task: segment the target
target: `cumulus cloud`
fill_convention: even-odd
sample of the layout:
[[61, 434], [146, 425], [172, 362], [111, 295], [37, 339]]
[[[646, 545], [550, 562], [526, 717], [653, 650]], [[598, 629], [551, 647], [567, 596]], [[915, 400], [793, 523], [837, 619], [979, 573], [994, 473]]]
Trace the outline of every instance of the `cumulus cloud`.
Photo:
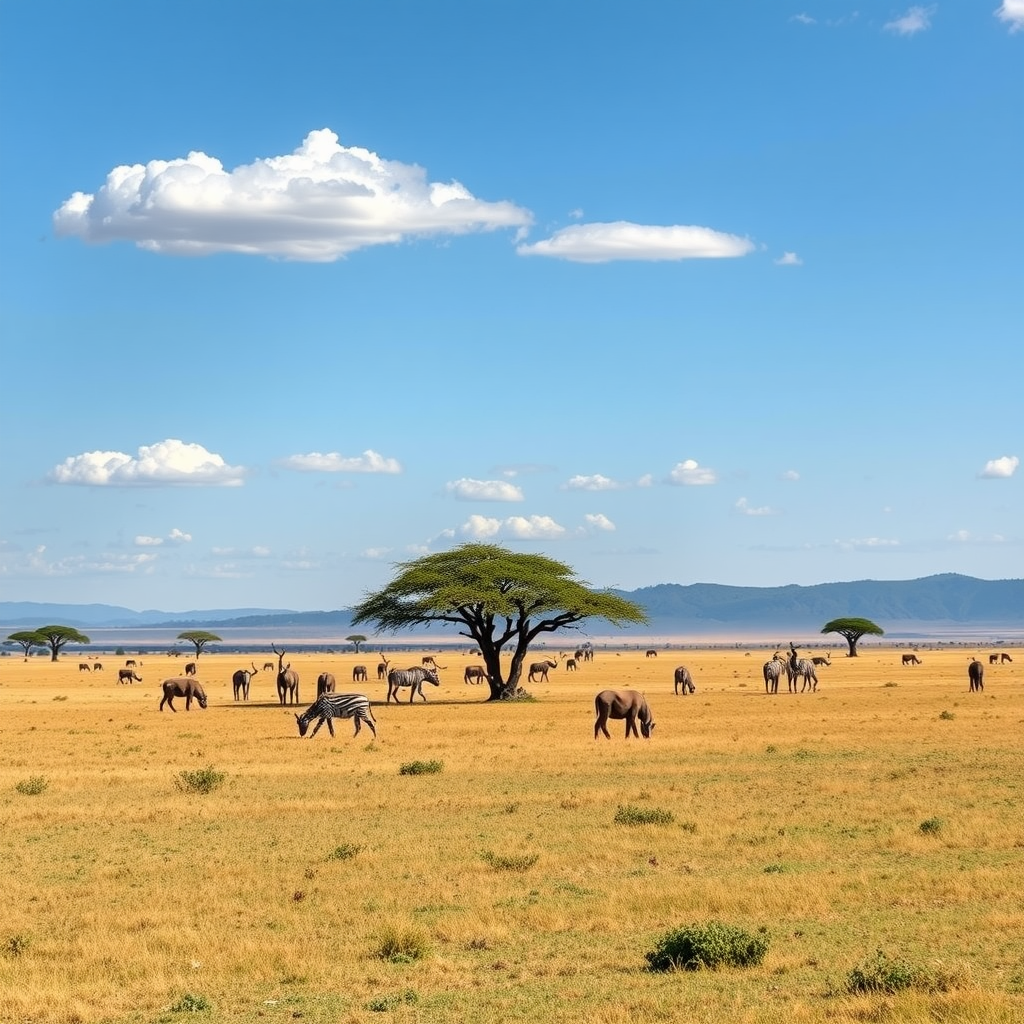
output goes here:
[[774, 509], [768, 506], [763, 506], [759, 507], [751, 506], [746, 497], [741, 497], [735, 504], [736, 511], [749, 516], [770, 516], [776, 514]]
[[645, 474], [637, 480], [636, 485], [639, 487], [648, 487], [652, 486], [654, 479], [652, 474]]
[[335, 452], [323, 454], [317, 452], [293, 455], [281, 460], [279, 464], [285, 468], [301, 472], [358, 473], [371, 473], [398, 474], [402, 472], [402, 465], [395, 458], [387, 458], [368, 448], [361, 456], [347, 457]]
[[775, 265], [782, 266], [799, 266], [803, 265], [802, 259], [794, 252], [785, 252], [782, 256], [774, 260]]
[[754, 245], [750, 240], [704, 227], [678, 225], [666, 226], [642, 225], [622, 221], [618, 222], [573, 225], [560, 230], [547, 239], [531, 244], [521, 242], [516, 251], [523, 256], [539, 255], [586, 263], [599, 263], [622, 260], [660, 261], [699, 258], [740, 257], [754, 250]]
[[674, 484], [681, 485], [709, 485], [717, 482], [717, 475], [713, 469], [702, 467], [694, 460], [688, 459], [676, 464], [669, 474], [669, 481]]
[[110, 451], [93, 451], [70, 457], [50, 472], [49, 479], [54, 483], [93, 486], [146, 486], [169, 485], [241, 486], [245, 473], [244, 467], [229, 466], [220, 455], [207, 451], [203, 446], [174, 439], [168, 439], [149, 446], [141, 446], [136, 456]]
[[599, 474], [591, 475], [575, 475], [565, 485], [567, 489], [593, 491], [603, 491], [620, 489], [622, 485], [614, 480]]
[[365, 247], [436, 235], [455, 235], [510, 227], [523, 229], [533, 221], [530, 212], [510, 202], [489, 202], [475, 198], [460, 182], [429, 182], [423, 168], [384, 159], [368, 149], [342, 146], [334, 132], [326, 128], [310, 132], [293, 154], [264, 158], [226, 171], [219, 160], [196, 150], [183, 158], [115, 167], [95, 193], [75, 192], [54, 214], [55, 233], [97, 243], [126, 240], [152, 252], [185, 255], [231, 252], [306, 261], [332, 261]]
[[470, 478], [462, 478], [455, 481], [447, 483], [446, 488], [457, 500], [468, 501], [507, 502], [518, 502], [524, 500], [523, 493], [519, 487], [504, 481], [483, 481]]
[[978, 475], [982, 478], [1008, 478], [1013, 476], [1020, 463], [1018, 456], [1005, 456], [988, 461]]
[[1024, 29], [1024, 0], [1003, 0], [1000, 6], [994, 13], [1001, 20], [1009, 24], [1011, 33]]
[[883, 25], [884, 30], [900, 35], [908, 36], [929, 29], [931, 25], [931, 18], [934, 14], [936, 9], [934, 5], [928, 7], [916, 5], [909, 8], [905, 14]]
[[524, 540], [535, 539], [557, 539], [565, 536], [565, 529], [549, 516], [534, 515], [529, 517], [515, 516], [502, 519], [477, 515], [471, 515], [461, 528], [461, 532], [472, 539], [483, 540], [500, 537], [510, 539]]
[[172, 545], [178, 545], [191, 542], [192, 536], [174, 527], [166, 538], [146, 535], [137, 535], [134, 539], [135, 546], [146, 547], [161, 546], [165, 544]]
[[615, 531], [616, 527], [614, 523], [603, 514], [598, 513], [596, 514], [586, 514], [584, 517], [585, 521], [590, 528], [610, 532]]

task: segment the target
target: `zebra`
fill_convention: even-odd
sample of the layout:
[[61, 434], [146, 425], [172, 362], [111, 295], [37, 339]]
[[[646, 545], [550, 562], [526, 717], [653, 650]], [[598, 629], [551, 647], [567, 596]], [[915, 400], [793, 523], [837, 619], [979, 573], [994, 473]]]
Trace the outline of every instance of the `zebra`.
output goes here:
[[818, 683], [814, 663], [806, 659], [800, 659], [795, 648], [791, 643], [791, 652], [789, 663], [792, 675], [792, 684], [794, 691], [797, 678], [803, 677], [800, 693], [810, 688], [811, 692], [816, 692]]
[[353, 719], [355, 726], [354, 736], [358, 736], [362, 723], [366, 723], [376, 739], [375, 721], [368, 697], [364, 695], [325, 692], [319, 696], [315, 702], [300, 715], [295, 716], [298, 726], [300, 737], [304, 737], [311, 722], [315, 719], [319, 719], [313, 730], [311, 738], [315, 736], [323, 724], [327, 723], [331, 738], [335, 736], [333, 719]]
[[771, 660], [764, 663], [763, 668], [763, 673], [765, 684], [766, 694], [777, 694], [780, 676], [785, 670], [790, 683], [790, 693], [793, 689], [792, 682], [792, 674], [787, 671], [788, 664], [777, 651]]
[[409, 703], [412, 703], [417, 693], [425, 703], [426, 698], [422, 690], [422, 685], [425, 680], [438, 687], [440, 683], [436, 670], [419, 667], [414, 667], [406, 670], [394, 669], [388, 673], [388, 691], [386, 703], [394, 697], [396, 703], [399, 703], [398, 692], [401, 687], [407, 686], [411, 687]]

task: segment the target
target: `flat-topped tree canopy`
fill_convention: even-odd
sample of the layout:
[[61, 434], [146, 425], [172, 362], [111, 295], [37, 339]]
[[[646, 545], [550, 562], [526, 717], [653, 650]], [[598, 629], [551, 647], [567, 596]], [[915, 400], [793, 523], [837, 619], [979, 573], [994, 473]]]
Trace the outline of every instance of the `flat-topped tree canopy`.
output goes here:
[[849, 649], [848, 657], [857, 657], [857, 642], [865, 635], [884, 636], [884, 630], [868, 618], [848, 617], [831, 620], [821, 630], [822, 634], [837, 633], [847, 640]]
[[42, 638], [42, 646], [48, 646], [51, 652], [51, 661], [57, 661], [62, 648], [69, 643], [80, 644], [87, 644], [91, 642], [89, 637], [73, 627], [52, 624], [39, 627], [34, 632]]
[[204, 648], [210, 643], [221, 641], [221, 637], [211, 632], [199, 630], [192, 630], [180, 633], [177, 637], [178, 640], [183, 640], [193, 644], [195, 648], [195, 655], [197, 660]]
[[[593, 590], [576, 577], [572, 567], [543, 555], [514, 552], [495, 545], [471, 543], [396, 565], [397, 576], [382, 590], [370, 594], [354, 608], [353, 624], [374, 622], [379, 631], [394, 631], [412, 626], [443, 622], [458, 625], [460, 634], [473, 640], [482, 653], [490, 679], [490, 700], [507, 699], [515, 696], [528, 646], [540, 635], [574, 627], [586, 619], [599, 616], [615, 625], [647, 622], [643, 608], [608, 591]], [[505, 645], [513, 646], [507, 679], [503, 675], [499, 658]]]

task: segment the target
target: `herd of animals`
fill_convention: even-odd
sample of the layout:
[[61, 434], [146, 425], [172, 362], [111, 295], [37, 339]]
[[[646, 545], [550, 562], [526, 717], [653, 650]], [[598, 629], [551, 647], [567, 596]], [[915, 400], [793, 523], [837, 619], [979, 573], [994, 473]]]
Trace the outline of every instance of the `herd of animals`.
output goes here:
[[[335, 736], [333, 719], [353, 719], [356, 737], [364, 723], [376, 738], [376, 723], [368, 696], [357, 693], [338, 693], [336, 677], [327, 671], [317, 677], [317, 700], [296, 718], [300, 736], [304, 737], [314, 720], [313, 737], [326, 722], [331, 736]], [[607, 725], [608, 719], [625, 721], [625, 736], [649, 738], [655, 725], [646, 697], [639, 691], [606, 689], [595, 695], [595, 740], [601, 734], [610, 739]], [[766, 694], [778, 694], [781, 677], [786, 675], [789, 693], [808, 691], [815, 692], [818, 685], [817, 668], [831, 666], [830, 655], [801, 659], [793, 643], [785, 656], [778, 649], [762, 668]], [[406, 669], [394, 669], [381, 651], [376, 679], [388, 681], [386, 703], [399, 703], [399, 692], [408, 687], [412, 704], [417, 694], [424, 702], [423, 683], [440, 686], [439, 672], [445, 668], [429, 655], [423, 657], [421, 665]], [[164, 680], [159, 710], [166, 706], [175, 713], [174, 698], [184, 698], [186, 712], [194, 701], [204, 710], [209, 702], [202, 685], [196, 677], [196, 662], [185, 664], [185, 675]], [[284, 659], [286, 652], [271, 645], [278, 662], [266, 661], [262, 670], [276, 673], [277, 694], [281, 705], [299, 704], [299, 675]], [[567, 672], [576, 671], [579, 665], [594, 658], [593, 646], [588, 644], [569, 655], [562, 653], [557, 661], [549, 658], [530, 664], [527, 677], [530, 682], [546, 682], [550, 671], [563, 662]], [[235, 670], [232, 677], [233, 700], [249, 700], [251, 678], [260, 671], [253, 661], [252, 668]], [[697, 690], [688, 667], [681, 665], [673, 670], [673, 692], [677, 695], [693, 694]], [[968, 665], [969, 691], [984, 690], [984, 665], [975, 657]], [[142, 663], [129, 658], [117, 674], [121, 685], [143, 680], [135, 671]], [[489, 680], [484, 665], [472, 664], [466, 667], [463, 680], [468, 686]], [[364, 664], [352, 668], [352, 682], [366, 682], [369, 672]], [[1013, 662], [1008, 652], [998, 652], [988, 656], [989, 665]], [[903, 667], [923, 664], [915, 652], [901, 655]], [[102, 663], [79, 663], [79, 671], [102, 671]], [[659, 652], [648, 648], [645, 658], [656, 658]]]

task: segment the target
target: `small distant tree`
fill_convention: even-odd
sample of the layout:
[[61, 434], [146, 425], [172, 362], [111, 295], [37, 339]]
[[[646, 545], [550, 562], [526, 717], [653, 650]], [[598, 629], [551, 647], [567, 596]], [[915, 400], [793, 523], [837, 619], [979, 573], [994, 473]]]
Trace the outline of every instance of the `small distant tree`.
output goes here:
[[360, 634], [354, 634], [345, 637], [345, 640], [353, 644], [355, 649], [355, 653], [358, 655], [360, 651], [360, 645], [367, 642], [367, 636]]
[[91, 642], [89, 637], [72, 627], [59, 625], [46, 625], [39, 628], [33, 632], [40, 637], [42, 642], [39, 646], [48, 647], [51, 653], [51, 661], [56, 662], [61, 651], [68, 643], [87, 644]]
[[196, 658], [198, 659], [204, 648], [210, 643], [217, 642], [221, 642], [222, 638], [212, 632], [195, 630], [180, 633], [176, 639], [188, 642], [194, 645]]
[[832, 620], [821, 629], [822, 634], [837, 633], [847, 640], [849, 648], [848, 657], [858, 657], [857, 644], [863, 635], [884, 636], [884, 630], [872, 621], [864, 618], [849, 617]]
[[5, 643], [13, 643], [22, 647], [25, 659], [28, 658], [31, 648], [36, 647], [42, 648], [46, 647], [46, 641], [42, 635], [35, 631], [20, 631], [9, 635]]

